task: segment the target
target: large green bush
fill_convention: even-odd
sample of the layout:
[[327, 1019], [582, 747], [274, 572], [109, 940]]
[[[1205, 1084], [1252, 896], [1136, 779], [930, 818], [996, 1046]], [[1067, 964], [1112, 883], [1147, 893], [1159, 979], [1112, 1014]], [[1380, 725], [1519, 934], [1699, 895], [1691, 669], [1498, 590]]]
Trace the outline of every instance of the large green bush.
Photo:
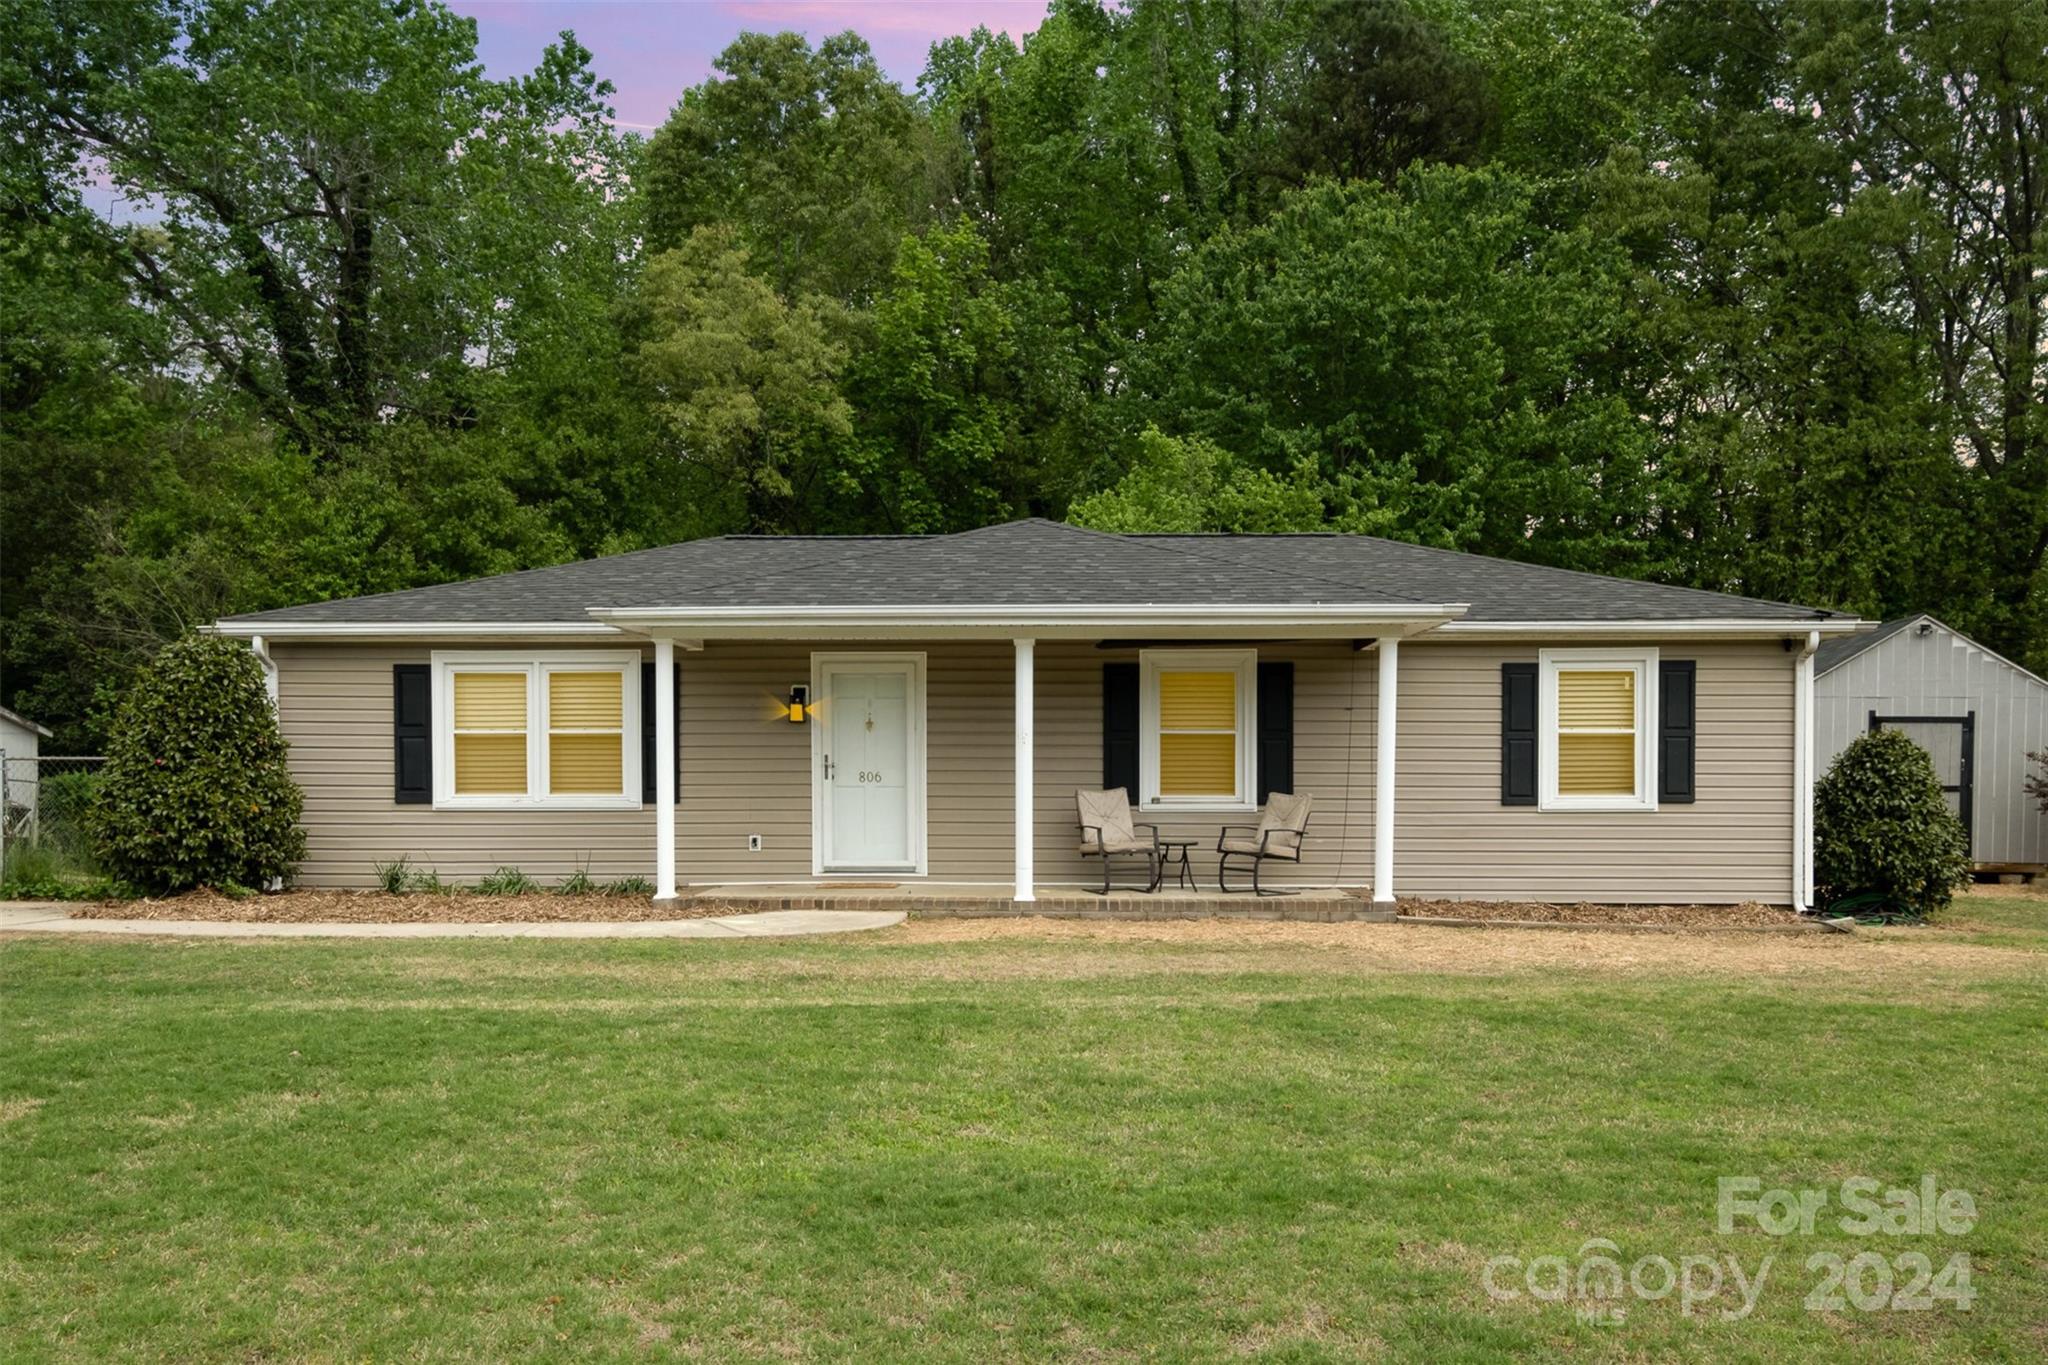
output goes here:
[[304, 853], [304, 835], [298, 824], [303, 800], [287, 769], [286, 746], [266, 695], [262, 670], [246, 645], [217, 637], [189, 637], [164, 648], [131, 688], [116, 719], [108, 755], [93, 802], [91, 825], [102, 866], [117, 878], [148, 891], [171, 891], [202, 885], [255, 887], [287, 875]]
[[1949, 810], [1928, 753], [1901, 731], [1882, 731], [1863, 735], [1847, 747], [1815, 788], [1815, 881], [1819, 903], [1824, 906], [1853, 896], [1878, 895], [1890, 900], [1898, 912], [1921, 917], [1948, 904], [1956, 888], [1968, 882], [1970, 867], [1967, 836], [1960, 820]]

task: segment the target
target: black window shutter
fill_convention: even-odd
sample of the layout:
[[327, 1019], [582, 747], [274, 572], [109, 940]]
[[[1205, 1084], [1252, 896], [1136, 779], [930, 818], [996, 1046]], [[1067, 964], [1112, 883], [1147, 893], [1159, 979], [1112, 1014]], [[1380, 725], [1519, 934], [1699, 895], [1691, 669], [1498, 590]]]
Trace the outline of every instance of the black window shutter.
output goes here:
[[1530, 806], [1538, 804], [1538, 664], [1526, 662], [1511, 662], [1502, 664], [1501, 805]]
[[[644, 661], [640, 668], [641, 692], [641, 728], [642, 800], [651, 805], [657, 800], [656, 745], [655, 665]], [[672, 690], [672, 701], [678, 714], [680, 710], [680, 669], [676, 673], [676, 684]]]
[[1257, 666], [1257, 801], [1263, 806], [1272, 793], [1291, 794], [1294, 790], [1293, 756], [1294, 706], [1294, 664], [1290, 661], [1261, 662]]
[[431, 690], [430, 664], [399, 664], [393, 666], [394, 700], [393, 722], [394, 746], [394, 804], [431, 804], [433, 798]]
[[1693, 803], [1695, 799], [1696, 706], [1696, 662], [1691, 660], [1660, 661], [1658, 796], [1660, 803]]
[[1103, 705], [1103, 789], [1125, 789], [1133, 806], [1141, 802], [1139, 668], [1135, 662], [1113, 662], [1103, 664], [1102, 677]]

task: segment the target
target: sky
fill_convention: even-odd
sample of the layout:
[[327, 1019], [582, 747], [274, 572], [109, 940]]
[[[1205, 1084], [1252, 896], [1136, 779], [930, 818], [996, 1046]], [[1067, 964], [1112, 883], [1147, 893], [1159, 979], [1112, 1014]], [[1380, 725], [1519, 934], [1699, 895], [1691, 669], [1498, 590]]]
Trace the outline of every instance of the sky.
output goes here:
[[797, 30], [815, 44], [828, 35], [852, 28], [868, 40], [884, 70], [906, 90], [913, 90], [930, 45], [941, 37], [968, 33], [979, 24], [1022, 40], [1043, 18], [1047, 0], [573, 0], [448, 0], [452, 9], [477, 21], [479, 54], [490, 77], [505, 78], [533, 70], [544, 47], [567, 28], [593, 53], [592, 69], [618, 87], [613, 100], [620, 126], [650, 132], [663, 122], [685, 88], [711, 76], [713, 59], [742, 31]]

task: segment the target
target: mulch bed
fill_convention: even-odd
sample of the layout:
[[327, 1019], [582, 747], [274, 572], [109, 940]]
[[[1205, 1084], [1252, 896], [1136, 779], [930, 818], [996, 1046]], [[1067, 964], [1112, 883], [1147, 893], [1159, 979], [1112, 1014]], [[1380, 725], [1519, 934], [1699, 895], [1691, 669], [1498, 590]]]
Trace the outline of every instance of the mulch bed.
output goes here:
[[471, 893], [440, 894], [298, 890], [233, 898], [205, 889], [167, 898], [105, 902], [72, 908], [73, 918], [289, 923], [318, 922], [381, 923], [433, 922], [442, 923], [599, 921], [610, 922], [673, 920], [716, 916], [732, 912], [713, 904], [678, 903], [657, 905], [648, 897], [544, 893], [496, 896]]
[[1456, 901], [1403, 901], [1398, 902], [1398, 917], [1405, 919], [1454, 919], [1479, 921], [1584, 925], [1646, 925], [1687, 928], [1763, 928], [1802, 924], [1808, 922], [1786, 908], [1754, 903], [1727, 905], [1623, 905]]

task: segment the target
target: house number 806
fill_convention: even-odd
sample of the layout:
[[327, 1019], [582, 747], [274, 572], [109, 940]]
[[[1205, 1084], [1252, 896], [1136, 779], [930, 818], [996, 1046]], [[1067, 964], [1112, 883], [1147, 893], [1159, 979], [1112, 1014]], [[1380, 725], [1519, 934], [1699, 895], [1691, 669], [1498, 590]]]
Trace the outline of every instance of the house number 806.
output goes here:
[[878, 783], [882, 782], [882, 774], [877, 771], [864, 771], [859, 771], [858, 781], [863, 784]]

